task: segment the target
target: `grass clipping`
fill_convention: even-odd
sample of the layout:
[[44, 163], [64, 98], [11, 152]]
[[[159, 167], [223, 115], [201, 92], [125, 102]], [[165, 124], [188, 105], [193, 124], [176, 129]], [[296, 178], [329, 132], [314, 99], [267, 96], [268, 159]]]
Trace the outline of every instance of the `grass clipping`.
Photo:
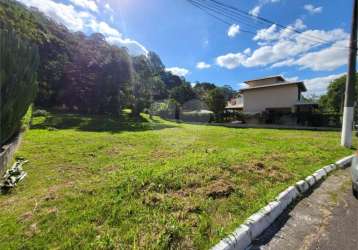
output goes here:
[[24, 179], [24, 177], [28, 174], [23, 170], [22, 166], [28, 162], [29, 161], [25, 160], [21, 159], [16, 161], [11, 168], [7, 170], [0, 183], [1, 194], [2, 193], [6, 193], [8, 192], [17, 185], [17, 183]]

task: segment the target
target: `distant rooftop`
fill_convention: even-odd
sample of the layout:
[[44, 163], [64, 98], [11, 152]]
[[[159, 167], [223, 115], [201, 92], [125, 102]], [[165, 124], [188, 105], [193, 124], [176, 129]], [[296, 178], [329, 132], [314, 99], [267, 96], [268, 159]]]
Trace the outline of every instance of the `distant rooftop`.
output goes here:
[[262, 85], [257, 86], [253, 87], [248, 87], [240, 89], [241, 92], [250, 90], [263, 88], [274, 87], [284, 86], [291, 85], [298, 85], [302, 92], [308, 91], [307, 90], [303, 82], [301, 81], [294, 82], [282, 81], [284, 82], [279, 82], [274, 84]]
[[271, 79], [275, 79], [278, 82], [283, 82], [287, 81], [282, 77], [284, 76], [278, 75], [274, 76], [270, 76], [256, 79], [244, 81], [244, 83], [248, 83], [246, 84], [253, 82], [265, 80]]

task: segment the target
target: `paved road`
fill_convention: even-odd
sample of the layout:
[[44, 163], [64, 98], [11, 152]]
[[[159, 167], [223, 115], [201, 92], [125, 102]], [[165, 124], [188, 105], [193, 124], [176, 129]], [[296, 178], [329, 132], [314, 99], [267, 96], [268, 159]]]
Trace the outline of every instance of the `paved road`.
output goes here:
[[351, 195], [350, 169], [337, 171], [332, 175], [310, 194], [292, 207], [291, 210], [287, 211], [268, 229], [264, 233], [259, 239], [255, 241], [252, 249], [275, 250], [288, 250], [292, 249], [313, 250], [358, 250], [358, 201]]

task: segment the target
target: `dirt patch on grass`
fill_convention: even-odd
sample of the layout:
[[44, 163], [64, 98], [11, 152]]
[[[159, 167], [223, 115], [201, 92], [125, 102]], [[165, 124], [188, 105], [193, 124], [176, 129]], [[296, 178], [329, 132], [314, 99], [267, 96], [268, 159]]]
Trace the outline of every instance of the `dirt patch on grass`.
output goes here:
[[119, 155], [123, 152], [122, 151], [120, 148], [116, 147], [112, 147], [108, 149], [104, 152], [108, 155], [111, 156], [113, 156]]
[[25, 233], [26, 236], [31, 238], [32, 237], [39, 233], [40, 231], [37, 225], [37, 223], [34, 223], [30, 225], [28, 229]]
[[234, 184], [228, 181], [221, 179], [214, 181], [207, 186], [204, 190], [207, 197], [210, 197], [214, 199], [227, 197], [232, 193], [234, 192], [235, 188]]
[[145, 205], [153, 207], [158, 205], [159, 203], [163, 202], [164, 198], [164, 195], [159, 193], [152, 193], [148, 194], [144, 197], [143, 202]]
[[[216, 199], [222, 198], [226, 198], [232, 194], [235, 190], [235, 184], [228, 180], [221, 178], [215, 179], [215, 178], [207, 183], [191, 185], [172, 192], [168, 192], [169, 196], [181, 199], [188, 197], [198, 196]], [[188, 210], [197, 210], [195, 208]]]
[[27, 221], [31, 220], [33, 217], [33, 212], [31, 211], [27, 211], [29, 212], [26, 212], [20, 216], [19, 220], [20, 222]]
[[150, 157], [150, 158], [158, 160], [159, 159], [165, 159], [169, 158], [173, 156], [173, 153], [171, 152], [166, 151], [162, 150], [155, 150], [151, 152]]
[[108, 173], [113, 173], [119, 170], [120, 168], [121, 170], [121, 166], [115, 165], [112, 164], [112, 165], [107, 166], [103, 168], [104, 171]]
[[47, 201], [54, 200], [58, 198], [58, 194], [60, 190], [62, 190], [66, 188], [69, 188], [74, 186], [74, 182], [70, 181], [69, 182], [63, 183], [56, 185], [54, 185], [48, 188], [46, 195], [43, 196], [41, 200], [43, 201]]
[[262, 179], [267, 178], [273, 181], [287, 181], [293, 177], [293, 174], [279, 166], [280, 165], [274, 162], [269, 162], [269, 163], [262, 161], [253, 160], [253, 161], [239, 165], [235, 165], [230, 167], [230, 171], [231, 171], [237, 174], [246, 174], [251, 176], [254, 178], [258, 179]]

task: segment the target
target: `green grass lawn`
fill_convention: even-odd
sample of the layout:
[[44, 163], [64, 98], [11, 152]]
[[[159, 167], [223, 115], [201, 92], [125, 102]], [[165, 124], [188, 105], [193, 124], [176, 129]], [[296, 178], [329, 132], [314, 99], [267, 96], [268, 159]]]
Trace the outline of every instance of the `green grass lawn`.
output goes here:
[[[259, 129], [240, 129], [211, 126], [181, 124], [145, 117], [140, 121], [120, 122], [112, 118], [69, 115], [51, 115], [34, 118], [32, 129], [25, 133], [22, 145], [17, 155], [24, 157], [30, 161], [25, 168], [29, 175], [10, 194], [0, 195], [0, 249], [145, 249], [207, 249], [231, 232], [251, 214], [273, 199], [282, 190], [321, 167], [353, 152], [339, 146], [339, 133], [306, 131]], [[356, 138], [353, 144], [358, 145]]]

